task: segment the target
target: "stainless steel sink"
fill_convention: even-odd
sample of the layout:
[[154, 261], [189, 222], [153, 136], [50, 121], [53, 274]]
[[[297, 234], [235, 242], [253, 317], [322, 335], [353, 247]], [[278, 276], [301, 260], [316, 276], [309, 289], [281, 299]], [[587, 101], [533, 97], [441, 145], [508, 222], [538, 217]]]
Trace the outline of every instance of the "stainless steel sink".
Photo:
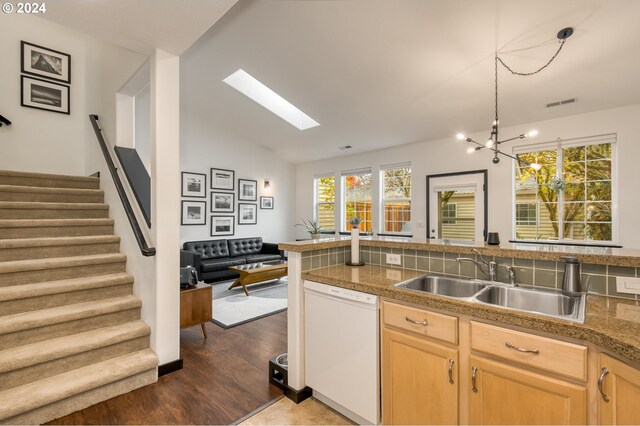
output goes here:
[[492, 286], [485, 291], [477, 295], [475, 299], [480, 302], [520, 311], [543, 314], [552, 317], [584, 322], [585, 304], [586, 299], [584, 295], [571, 296], [557, 291], [525, 289], [517, 287]]
[[423, 276], [416, 279], [395, 285], [396, 287], [456, 298], [468, 298], [473, 296], [480, 291], [488, 286], [488, 284], [466, 279], [459, 279], [446, 277], [432, 276]]

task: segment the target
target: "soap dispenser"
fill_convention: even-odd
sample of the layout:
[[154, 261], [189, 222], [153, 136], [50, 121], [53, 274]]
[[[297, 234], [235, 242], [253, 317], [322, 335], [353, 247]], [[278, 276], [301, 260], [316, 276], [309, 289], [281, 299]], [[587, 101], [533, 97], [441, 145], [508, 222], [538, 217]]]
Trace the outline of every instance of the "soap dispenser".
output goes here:
[[577, 257], [561, 257], [561, 259], [565, 261], [565, 266], [564, 275], [562, 283], [562, 290], [569, 293], [580, 293], [582, 289], [581, 283], [580, 272], [580, 263]]

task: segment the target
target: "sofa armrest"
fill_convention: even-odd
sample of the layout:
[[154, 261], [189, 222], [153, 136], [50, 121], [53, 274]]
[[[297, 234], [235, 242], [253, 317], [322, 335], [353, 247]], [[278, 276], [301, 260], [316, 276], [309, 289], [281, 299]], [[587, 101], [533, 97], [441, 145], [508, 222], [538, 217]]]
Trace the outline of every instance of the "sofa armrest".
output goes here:
[[201, 255], [196, 252], [185, 250], [180, 250], [180, 267], [193, 266], [199, 273], [201, 268]]
[[278, 244], [270, 243], [265, 243], [263, 242], [262, 248], [260, 252], [260, 254], [282, 254], [278, 249]]

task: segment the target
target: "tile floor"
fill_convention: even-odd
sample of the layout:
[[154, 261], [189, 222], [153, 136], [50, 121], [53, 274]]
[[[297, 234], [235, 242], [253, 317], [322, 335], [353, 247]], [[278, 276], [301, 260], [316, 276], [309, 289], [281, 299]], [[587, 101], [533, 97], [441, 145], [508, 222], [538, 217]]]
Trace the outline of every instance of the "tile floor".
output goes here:
[[354, 423], [314, 398], [309, 398], [297, 405], [292, 401], [285, 397], [278, 401], [240, 423], [240, 425], [353, 425]]

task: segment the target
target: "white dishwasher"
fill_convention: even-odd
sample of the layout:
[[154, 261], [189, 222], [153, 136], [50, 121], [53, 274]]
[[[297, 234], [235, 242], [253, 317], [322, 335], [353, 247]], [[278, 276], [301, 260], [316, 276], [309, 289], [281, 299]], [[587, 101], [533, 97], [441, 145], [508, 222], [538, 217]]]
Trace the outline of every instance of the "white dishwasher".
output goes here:
[[313, 389], [315, 397], [358, 423], [378, 424], [380, 417], [379, 344], [378, 322], [379, 309], [377, 296], [309, 281], [304, 281], [305, 307], [305, 371], [306, 385]]

